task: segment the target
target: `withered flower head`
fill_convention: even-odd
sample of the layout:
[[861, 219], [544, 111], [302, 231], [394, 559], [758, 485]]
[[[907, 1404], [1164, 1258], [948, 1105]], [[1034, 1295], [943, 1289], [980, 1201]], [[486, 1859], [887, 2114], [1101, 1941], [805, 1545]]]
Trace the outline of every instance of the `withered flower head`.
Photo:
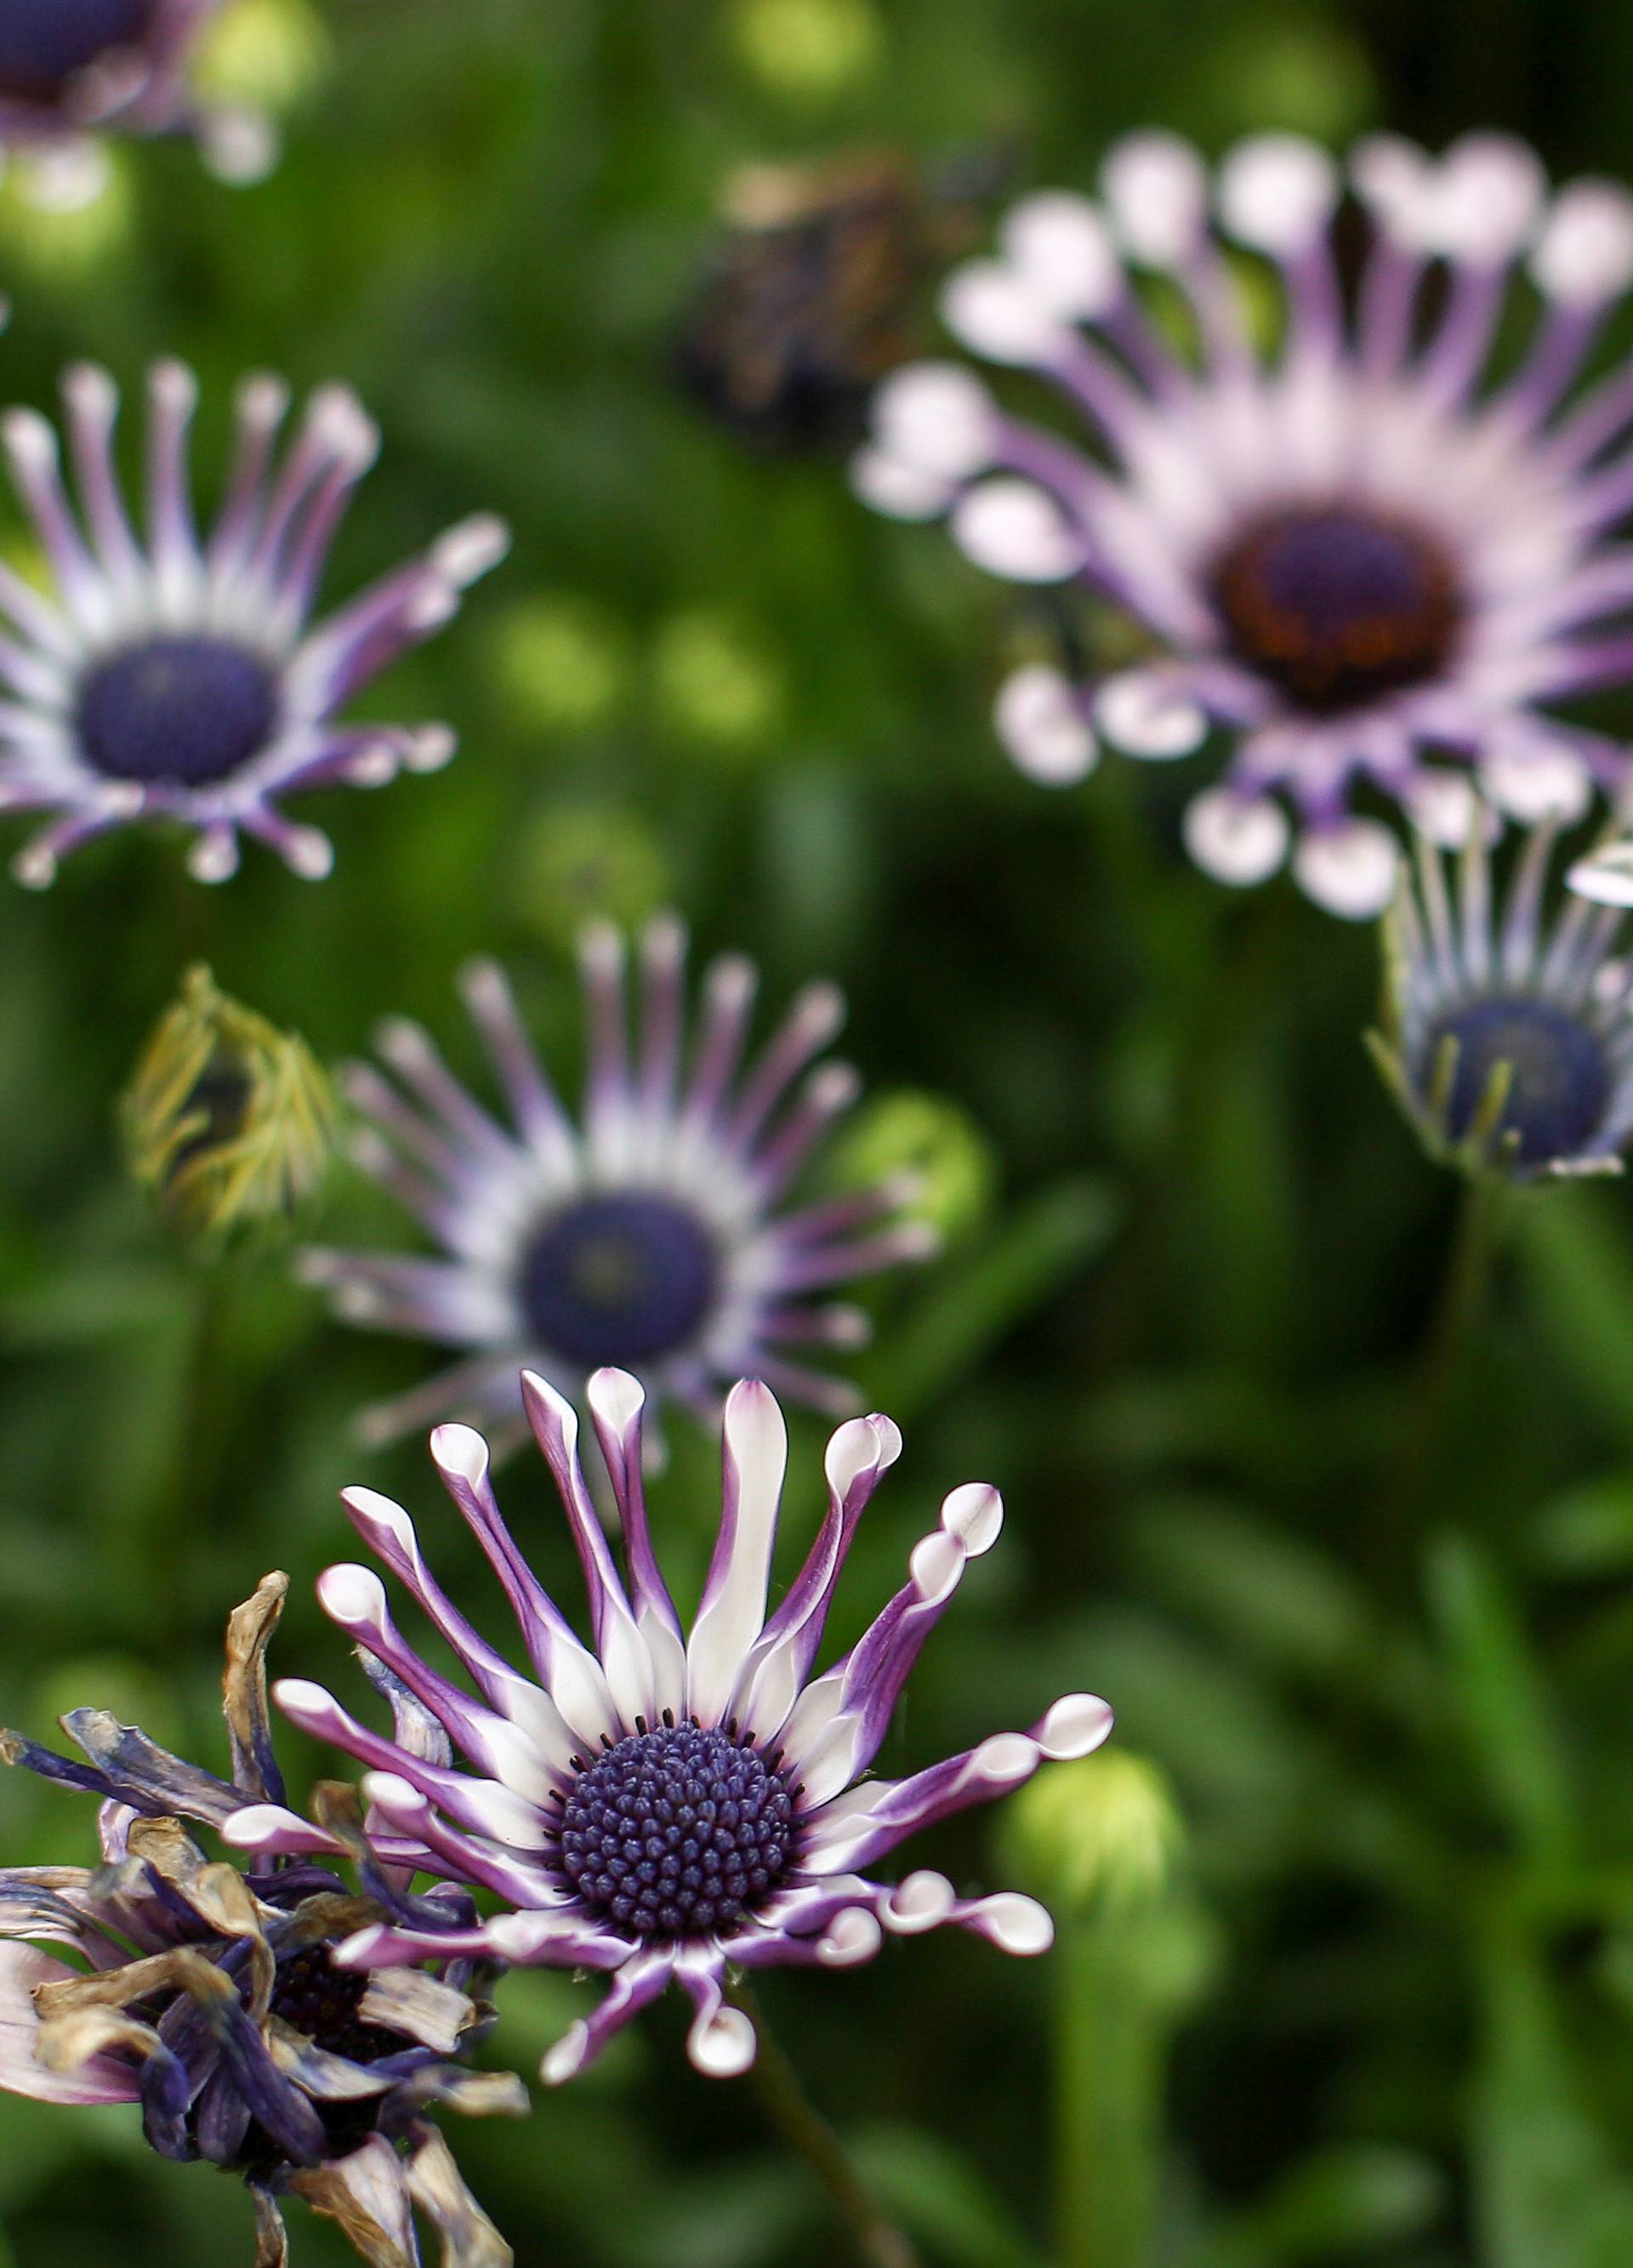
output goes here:
[[819, 166], [747, 166], [730, 176], [722, 198], [723, 233], [685, 316], [677, 346], [679, 374], [689, 391], [722, 422], [763, 448], [794, 452], [857, 438], [869, 388], [926, 344], [920, 295], [937, 259], [955, 248], [961, 199], [957, 186], [923, 182], [893, 153], [847, 154]]
[[[288, 2256], [280, 2200], [295, 2195], [338, 2222], [369, 2268], [419, 2268], [416, 2206], [439, 2232], [447, 2268], [507, 2268], [513, 2254], [468, 2191], [428, 2111], [445, 2103], [473, 2114], [524, 2111], [527, 2095], [513, 2075], [465, 2070], [461, 2060], [492, 2021], [483, 1994], [495, 1965], [461, 1959], [366, 1978], [331, 1965], [330, 1948], [362, 1925], [442, 1926], [476, 1918], [467, 1894], [447, 1888], [417, 1897], [367, 1845], [351, 1790], [321, 1787], [313, 1800], [336, 1846], [358, 1855], [360, 1896], [327, 1866], [276, 1860], [244, 1872], [205, 1855], [194, 1830], [218, 1827], [248, 1800], [278, 1803], [284, 1791], [270, 1739], [263, 1654], [287, 1594], [287, 1577], [274, 1573], [229, 1620], [225, 1697], [233, 1776], [225, 1781], [176, 1757], [100, 1710], [75, 1710], [62, 1723], [89, 1763], [60, 1756], [15, 1734], [0, 1733], [0, 1757], [100, 1797], [101, 1866], [0, 1869], [0, 2088], [62, 2104], [137, 2102], [151, 2146], [172, 2160], [200, 2160], [240, 2173], [255, 2203], [258, 2268], [282, 2268]], [[438, 1739], [425, 1712], [390, 1680], [399, 1734], [426, 1756]]]
[[171, 1221], [188, 1238], [218, 1242], [240, 1229], [284, 1222], [299, 1213], [321, 1180], [334, 1146], [336, 1112], [329, 1083], [306, 1043], [221, 992], [202, 963], [186, 973], [180, 998], [165, 1012], [152, 1034], [122, 1103], [122, 1123], [130, 1169]]

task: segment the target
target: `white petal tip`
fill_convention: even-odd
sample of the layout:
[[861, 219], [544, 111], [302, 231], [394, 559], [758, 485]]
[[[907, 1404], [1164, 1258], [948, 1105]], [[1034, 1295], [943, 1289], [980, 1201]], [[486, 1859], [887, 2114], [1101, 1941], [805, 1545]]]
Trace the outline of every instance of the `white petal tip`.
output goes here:
[[1050, 1760], [1068, 1760], [1083, 1756], [1100, 1748], [1113, 1728], [1114, 1714], [1110, 1705], [1097, 1696], [1077, 1694], [1061, 1697], [1046, 1713], [1036, 1734], [1038, 1744]]
[[440, 1471], [470, 1486], [480, 1486], [485, 1479], [491, 1465], [491, 1453], [485, 1439], [473, 1428], [457, 1422], [438, 1425], [430, 1436], [431, 1455]]
[[1105, 682], [1094, 704], [1097, 721], [1106, 737], [1129, 755], [1154, 761], [1171, 761], [1189, 755], [1201, 746], [1209, 731], [1207, 712], [1189, 694], [1149, 671], [1124, 671]]
[[967, 1557], [979, 1557], [992, 1549], [1002, 1530], [1004, 1510], [1001, 1496], [996, 1489], [986, 1484], [966, 1484], [950, 1492], [942, 1506], [941, 1520], [943, 1531], [959, 1539]]
[[582, 2068], [589, 2046], [588, 2026], [581, 2021], [574, 2024], [546, 2054], [540, 2066], [540, 2079], [549, 2087], [558, 2087], [572, 2078]]
[[740, 2076], [752, 2066], [757, 2051], [757, 2042], [752, 2023], [745, 2014], [735, 2008], [721, 2007], [706, 2021], [693, 2026], [688, 2043], [688, 2055], [695, 2068], [706, 2076], [723, 2079]]
[[317, 1580], [316, 1595], [325, 1613], [342, 1628], [377, 1631], [387, 1621], [388, 1605], [384, 1586], [373, 1570], [354, 1563], [341, 1563], [326, 1569]]
[[1001, 688], [994, 704], [994, 723], [1001, 742], [1019, 770], [1043, 785], [1062, 786], [1075, 784], [1093, 770], [1100, 753], [1082, 694], [1063, 673], [1045, 664], [1031, 665], [1011, 674]]
[[985, 1933], [1001, 1950], [1019, 1957], [1035, 1957], [1047, 1952], [1053, 1944], [1055, 1932], [1052, 1917], [1039, 1903], [1016, 1893], [1002, 1893], [982, 1901], [981, 1918]]
[[883, 1943], [883, 1930], [877, 1918], [864, 1908], [849, 1909], [836, 1917], [817, 1944], [817, 1959], [822, 1967], [841, 1969], [862, 1965], [877, 1955]]

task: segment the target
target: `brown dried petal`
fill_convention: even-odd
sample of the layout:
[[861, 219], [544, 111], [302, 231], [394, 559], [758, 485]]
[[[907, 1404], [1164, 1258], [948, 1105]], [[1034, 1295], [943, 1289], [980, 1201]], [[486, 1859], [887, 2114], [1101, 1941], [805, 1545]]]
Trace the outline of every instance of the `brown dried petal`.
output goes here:
[[442, 2245], [442, 2268], [513, 2268], [514, 2254], [465, 2184], [444, 2138], [434, 2129], [427, 2129], [409, 2162], [406, 2179], [412, 2197], [436, 2229]]
[[224, 1711], [231, 1743], [233, 1784], [248, 1800], [281, 1800], [283, 1789], [273, 1756], [265, 1662], [266, 1652], [281, 1617], [289, 1587], [288, 1574], [275, 1571], [263, 1578], [251, 1598], [235, 1609], [227, 1624], [225, 1668], [224, 1676]]
[[345, 2159], [297, 2171], [290, 2177], [289, 2187], [318, 2212], [334, 2220], [369, 2268], [418, 2268], [406, 2169], [390, 2145], [376, 2134]]

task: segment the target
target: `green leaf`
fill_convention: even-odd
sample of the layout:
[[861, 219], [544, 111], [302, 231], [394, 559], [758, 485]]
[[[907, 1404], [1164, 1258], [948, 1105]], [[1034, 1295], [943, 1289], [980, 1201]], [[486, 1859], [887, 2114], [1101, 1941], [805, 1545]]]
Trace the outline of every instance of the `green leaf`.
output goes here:
[[1045, 2268], [1039, 2250], [1016, 2224], [1002, 2199], [959, 2154], [936, 2135], [913, 2125], [874, 2125], [856, 2139], [857, 2154], [869, 2184], [913, 2235], [934, 2249], [936, 2260], [950, 2268]]
[[1572, 1839], [1571, 1781], [1548, 1696], [1510, 1594], [1496, 1569], [1467, 1538], [1445, 1537], [1430, 1550], [1427, 1570], [1428, 1592], [1452, 1682], [1452, 1698], [1496, 1809], [1532, 1856], [1557, 1858]]
[[868, 1387], [876, 1404], [899, 1418], [910, 1417], [944, 1393], [982, 1361], [1005, 1335], [1097, 1257], [1114, 1235], [1121, 1210], [1114, 1190], [1105, 1182], [1083, 1176], [1046, 1191], [1009, 1219], [975, 1253], [938, 1270], [913, 1312], [896, 1326], [868, 1370]]

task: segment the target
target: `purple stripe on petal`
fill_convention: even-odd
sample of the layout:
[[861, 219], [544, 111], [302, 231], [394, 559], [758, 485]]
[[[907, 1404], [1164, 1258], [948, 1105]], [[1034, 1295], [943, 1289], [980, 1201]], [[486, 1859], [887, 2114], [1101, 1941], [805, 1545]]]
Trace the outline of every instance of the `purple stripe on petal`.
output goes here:
[[491, 1486], [489, 1451], [481, 1436], [465, 1426], [441, 1425], [431, 1436], [432, 1454], [447, 1489], [479, 1541], [512, 1605], [530, 1657], [554, 1704], [580, 1742], [593, 1750], [615, 1730], [618, 1715], [600, 1663], [582, 1646], [532, 1572], [505, 1526]]
[[633, 1729], [638, 1718], [651, 1719], [655, 1713], [653, 1664], [586, 1485], [578, 1453], [579, 1420], [572, 1406], [536, 1373], [523, 1372], [521, 1381], [523, 1403], [536, 1442], [555, 1479], [581, 1566], [590, 1602], [592, 1631], [607, 1683], [626, 1729]]
[[539, 1810], [497, 1781], [475, 1779], [414, 1756], [356, 1720], [322, 1688], [305, 1680], [283, 1680], [275, 1690], [275, 1698], [286, 1715], [302, 1729], [371, 1766], [401, 1776], [439, 1804], [454, 1822], [476, 1833], [521, 1850], [543, 1848], [549, 1837]]
[[876, 1414], [843, 1425], [829, 1441], [824, 1462], [829, 1501], [827, 1513], [802, 1569], [748, 1656], [732, 1705], [740, 1720], [764, 1745], [773, 1745], [805, 1681], [820, 1646], [831, 1605], [857, 1525], [880, 1480], [901, 1454], [901, 1433], [890, 1419]]
[[506, 1718], [476, 1704], [427, 1665], [406, 1646], [391, 1618], [383, 1585], [370, 1569], [344, 1564], [326, 1570], [316, 1587], [320, 1603], [329, 1618], [381, 1660], [432, 1712], [459, 1749], [480, 1769], [533, 1804], [543, 1804], [565, 1782], [565, 1768], [554, 1769], [528, 1736]]
[[675, 1957], [674, 1976], [694, 2005], [694, 2020], [688, 2034], [688, 2056], [695, 2069], [713, 2078], [735, 2078], [752, 2066], [758, 2043], [752, 2022], [744, 2011], [727, 2005], [725, 1999], [725, 1961], [719, 1948], [713, 1945], [692, 1943], [682, 1947]]
[[613, 2035], [667, 1988], [676, 1960], [671, 1948], [632, 1953], [614, 1976], [607, 1992], [590, 2016], [574, 2024], [546, 2055], [540, 2067], [545, 2084], [557, 2087], [582, 2072], [599, 2056]]

